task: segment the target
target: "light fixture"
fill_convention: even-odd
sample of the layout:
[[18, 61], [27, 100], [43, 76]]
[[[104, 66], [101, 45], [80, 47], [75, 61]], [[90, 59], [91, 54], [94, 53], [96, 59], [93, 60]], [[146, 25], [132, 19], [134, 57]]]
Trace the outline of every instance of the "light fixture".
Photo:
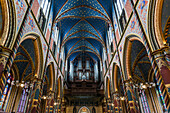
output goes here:
[[143, 84], [144, 83], [140, 83], [141, 87]]
[[122, 101], [125, 100], [125, 97], [120, 97], [120, 98]]
[[54, 101], [54, 105], [57, 105], [56, 101], [55, 103]]
[[53, 97], [49, 96], [48, 95], [48, 99], [51, 99]]
[[16, 80], [16, 85], [18, 88], [19, 84], [19, 80]]
[[113, 102], [112, 105], [113, 106], [114, 106]]
[[33, 83], [30, 83], [30, 88], [31, 88], [35, 85]]
[[24, 84], [22, 83], [19, 85], [22, 87], [24, 87]]
[[128, 84], [126, 81], [125, 85], [127, 86]]
[[117, 97], [115, 98], [118, 100], [121, 98]]
[[140, 86], [144, 89], [146, 89], [148, 87], [145, 85]]
[[24, 82], [23, 80], [20, 84], [21, 87], [24, 87]]
[[15, 81], [13, 81], [12, 80], [11, 85], [15, 85]]
[[45, 96], [43, 96], [42, 99], [44, 99], [44, 100], [48, 98]]
[[151, 85], [154, 87], [157, 85], [154, 83]]

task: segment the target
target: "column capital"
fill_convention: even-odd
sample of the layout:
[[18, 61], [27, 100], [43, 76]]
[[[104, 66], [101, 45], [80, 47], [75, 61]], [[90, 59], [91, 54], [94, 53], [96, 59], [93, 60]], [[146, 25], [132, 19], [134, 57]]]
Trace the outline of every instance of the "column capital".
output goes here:
[[0, 45], [0, 76], [1, 78], [3, 72], [6, 76], [7, 69], [5, 69], [6, 66], [9, 58], [11, 54], [12, 52], [13, 54], [13, 51], [6, 47], [4, 47]]
[[151, 53], [152, 55], [152, 57], [153, 55], [155, 59], [163, 57], [167, 55], [170, 55], [170, 47], [169, 46], [165, 46], [167, 47], [164, 47], [160, 49], [156, 50]]
[[6, 47], [4, 47], [0, 45], [0, 54], [5, 54], [3, 55], [9, 56], [12, 52], [13, 54], [13, 50], [10, 49]]
[[126, 87], [127, 86], [128, 86], [132, 84], [133, 83], [133, 79], [131, 78], [129, 79], [128, 79], [124, 81]]
[[38, 82], [40, 83], [44, 80], [40, 78], [39, 78], [36, 76], [35, 76], [30, 80], [33, 82]]
[[49, 95], [50, 95], [54, 96], [55, 92], [56, 91], [50, 90], [48, 91]]
[[9, 57], [13, 51], [8, 48], [1, 46], [0, 47], [0, 64], [4, 66], [2, 67], [5, 68], [7, 61]]
[[118, 95], [119, 94], [118, 91], [114, 91], [116, 92], [112, 92], [113, 97], [114, 95]]

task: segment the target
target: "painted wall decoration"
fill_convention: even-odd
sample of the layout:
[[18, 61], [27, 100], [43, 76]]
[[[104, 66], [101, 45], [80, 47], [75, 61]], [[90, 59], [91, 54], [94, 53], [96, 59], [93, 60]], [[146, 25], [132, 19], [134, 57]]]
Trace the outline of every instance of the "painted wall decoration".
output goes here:
[[149, 0], [139, 0], [139, 2], [136, 8], [137, 8], [138, 13], [141, 21], [145, 30], [146, 33], [148, 33], [147, 28], [147, 24], [148, 12]]
[[23, 26], [19, 34], [19, 35], [22, 39], [26, 34], [31, 34], [29, 33], [34, 34], [38, 34], [40, 36], [43, 52], [43, 54], [44, 60], [43, 60], [45, 64], [46, 53], [47, 55], [47, 50], [48, 48], [46, 43], [44, 39], [37, 26], [35, 22], [31, 13], [29, 12], [23, 24]]
[[141, 40], [145, 40], [144, 33], [143, 35], [142, 29], [139, 23], [139, 20], [137, 18], [135, 13], [134, 12], [133, 16], [132, 16], [126, 31], [120, 43], [118, 48], [121, 61], [123, 64], [123, 57], [124, 49], [124, 45], [126, 37], [131, 35], [135, 35], [141, 38]]
[[18, 31], [21, 25], [23, 19], [26, 12], [27, 7], [28, 7], [25, 1], [26, 0], [16, 0], [14, 1], [15, 3], [16, 13], [16, 17], [17, 21], [16, 19], [17, 27], [16, 33]]
[[142, 40], [144, 37], [144, 33], [143, 35], [142, 29], [139, 23], [139, 19], [138, 21], [136, 14], [134, 13], [132, 17], [128, 27], [127, 28], [126, 32], [124, 36], [125, 37], [130, 34], [135, 34], [138, 35]]
[[[48, 63], [53, 62], [54, 63], [54, 67], [56, 67], [55, 70], [55, 75], [57, 72], [57, 67], [58, 67], [56, 63], [55, 62], [54, 58], [51, 52], [49, 50], [48, 55], [47, 63], [45, 64], [50, 64]], [[59, 75], [62, 75], [59, 69], [58, 71]]]
[[126, 14], [127, 21], [128, 20], [133, 9], [132, 10], [132, 6], [130, 0], [127, 0], [125, 3], [125, 7], [124, 5], [127, 16]]
[[35, 22], [31, 13], [29, 12], [26, 18], [26, 21], [25, 19], [22, 29], [23, 27], [22, 31], [22, 35], [21, 36], [24, 34], [28, 33], [29, 32], [39, 33], [37, 34], [41, 35], [41, 34]]

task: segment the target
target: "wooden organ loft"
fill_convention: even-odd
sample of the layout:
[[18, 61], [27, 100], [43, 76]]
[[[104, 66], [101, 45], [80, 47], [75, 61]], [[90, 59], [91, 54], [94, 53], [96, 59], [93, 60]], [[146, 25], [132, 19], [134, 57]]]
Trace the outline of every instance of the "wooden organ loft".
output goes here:
[[[103, 89], [99, 88], [101, 87], [100, 74], [98, 68], [98, 63], [91, 59], [92, 58], [86, 57], [79, 57], [74, 60], [70, 62], [70, 71], [68, 75], [68, 82], [66, 83], [67, 85], [67, 89], [66, 87], [64, 93], [65, 97], [66, 97], [74, 103], [81, 103], [79, 99], [77, 97], [81, 96], [88, 97], [82, 102], [88, 101], [85, 103], [91, 102], [95, 102], [95, 104], [97, 100], [98, 103], [98, 99], [96, 100], [93, 100], [93, 97], [100, 97], [100, 98], [104, 96], [104, 92]], [[77, 102], [78, 101], [80, 102]]]

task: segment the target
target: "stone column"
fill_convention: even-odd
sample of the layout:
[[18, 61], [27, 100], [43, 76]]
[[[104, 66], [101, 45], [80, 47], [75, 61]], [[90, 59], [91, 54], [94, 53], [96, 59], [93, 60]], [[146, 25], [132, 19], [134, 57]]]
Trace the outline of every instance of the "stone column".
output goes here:
[[1, 85], [0, 90], [0, 97], [1, 99], [1, 94], [2, 94], [5, 87], [8, 75], [8, 73], [10, 69], [8, 68], [10, 68], [7, 63], [8, 60], [12, 52], [13, 51], [5, 47], [0, 46], [0, 87]]
[[104, 97], [102, 105], [103, 111], [103, 113], [107, 113], [107, 106], [106, 99]]
[[66, 113], [66, 101], [63, 97], [62, 99], [61, 108], [61, 112], [64, 113]]
[[54, 96], [55, 92], [51, 90], [48, 92], [48, 96], [49, 98], [47, 100], [47, 105], [46, 112], [50, 113], [53, 112], [54, 102]]
[[128, 80], [128, 82], [127, 80], [125, 84], [126, 90], [126, 94], [125, 94], [127, 97], [127, 99], [126, 99], [129, 104], [129, 106], [127, 108], [127, 112], [130, 113], [128, 112], [133, 113], [140, 113], [139, 107], [138, 104], [136, 97], [136, 96], [135, 92], [133, 88], [133, 84], [132, 80]]
[[57, 102], [55, 113], [61, 113], [61, 104], [62, 100], [63, 99], [59, 98], [58, 97]]
[[170, 49], [169, 47], [165, 47], [163, 48], [155, 51], [151, 54], [154, 56], [154, 61], [153, 66], [154, 70], [157, 83], [159, 85], [159, 89], [163, 98], [166, 107], [164, 108], [167, 109], [169, 113], [170, 111], [170, 98], [169, 94], [168, 89], [170, 89], [170, 63], [169, 58], [170, 60]]
[[31, 82], [33, 82], [30, 84], [32, 84], [30, 88], [30, 92], [28, 104], [27, 108], [27, 112], [31, 112], [29, 113], [33, 112], [37, 112], [40, 111], [41, 108], [40, 107], [41, 100], [42, 90], [42, 79], [40, 79], [36, 77], [35, 76]]
[[160, 74], [161, 74], [165, 84], [167, 87], [168, 88], [170, 88], [170, 76], [169, 78], [170, 72], [170, 60], [169, 62], [170, 56], [170, 49], [168, 48], [165, 48], [158, 50], [154, 52], [153, 51], [154, 59], [155, 60], [159, 70]]
[[121, 109], [120, 103], [119, 96], [118, 92], [114, 92], [113, 95], [113, 102], [114, 106], [113, 107], [113, 111], [116, 113], [120, 113]]
[[107, 106], [107, 112], [110, 113], [111, 113], [111, 99], [110, 98], [106, 100]]

